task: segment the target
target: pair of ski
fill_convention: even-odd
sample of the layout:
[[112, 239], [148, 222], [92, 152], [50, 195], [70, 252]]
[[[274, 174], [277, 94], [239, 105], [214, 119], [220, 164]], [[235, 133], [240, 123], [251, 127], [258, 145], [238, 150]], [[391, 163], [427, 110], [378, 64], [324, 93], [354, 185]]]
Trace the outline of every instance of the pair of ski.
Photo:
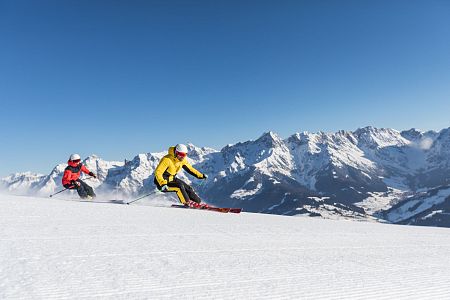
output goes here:
[[[200, 206], [196, 207], [192, 206], [187, 206], [180, 204], [172, 204], [171, 207], [179, 208], [194, 209], [213, 211], [217, 212], [226, 213], [240, 213], [242, 210], [242, 208], [216, 207], [208, 206]], [[95, 200], [78, 200], [76, 201], [83, 202], [97, 203], [118, 204], [129, 204], [129, 203], [122, 200], [106, 200], [101, 201]]]
[[220, 207], [204, 206], [200, 206], [196, 207], [192, 206], [188, 206], [180, 204], [172, 204], [171, 207], [177, 208], [192, 209], [205, 210], [218, 212], [225, 213], [240, 213], [242, 210], [242, 208], [232, 208]]
[[[187, 206], [180, 204], [172, 204], [171, 207], [179, 208], [194, 209], [213, 211], [224, 213], [240, 213], [242, 210], [242, 208], [216, 207], [206, 205], [192, 206], [194, 205], [188, 206]], [[87, 200], [83, 199], [81, 200], [68, 200], [71, 201], [83, 202], [94, 203], [117, 204], [129, 204], [135, 201], [127, 202], [123, 200]]]

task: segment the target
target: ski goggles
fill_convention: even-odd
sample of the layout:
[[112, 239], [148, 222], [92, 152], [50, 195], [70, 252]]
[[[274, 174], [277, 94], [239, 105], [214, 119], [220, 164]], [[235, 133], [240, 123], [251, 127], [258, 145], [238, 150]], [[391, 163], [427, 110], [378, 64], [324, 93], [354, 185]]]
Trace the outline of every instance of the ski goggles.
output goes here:
[[176, 156], [180, 157], [184, 157], [183, 158], [187, 156], [187, 153], [180, 152], [176, 152]]
[[72, 160], [73, 163], [78, 163], [82, 160], [78, 159], [76, 160]]

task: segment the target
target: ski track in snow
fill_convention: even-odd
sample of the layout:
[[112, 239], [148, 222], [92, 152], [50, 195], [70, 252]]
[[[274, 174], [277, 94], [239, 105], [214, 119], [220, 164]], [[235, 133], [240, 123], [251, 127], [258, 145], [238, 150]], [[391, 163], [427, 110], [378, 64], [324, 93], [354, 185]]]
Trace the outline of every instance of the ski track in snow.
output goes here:
[[0, 299], [450, 299], [450, 229], [377, 224], [256, 214], [222, 214], [213, 212], [133, 205], [107, 205], [2, 195], [0, 199]]

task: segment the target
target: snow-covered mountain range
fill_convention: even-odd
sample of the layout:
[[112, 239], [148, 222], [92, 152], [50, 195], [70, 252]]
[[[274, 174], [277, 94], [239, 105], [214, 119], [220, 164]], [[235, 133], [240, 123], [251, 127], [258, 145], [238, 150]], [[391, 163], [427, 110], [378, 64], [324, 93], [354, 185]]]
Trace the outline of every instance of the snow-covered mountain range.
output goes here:
[[[205, 182], [181, 173], [180, 178], [192, 183], [202, 197], [211, 204], [242, 207], [247, 211], [276, 214], [320, 216], [327, 218], [365, 219], [407, 224], [442, 226], [450, 227], [450, 127], [437, 132], [432, 131], [422, 132], [415, 129], [401, 132], [391, 129], [367, 127], [352, 131], [340, 131], [333, 133], [297, 133], [285, 139], [272, 132], [265, 133], [258, 139], [226, 146], [219, 151], [209, 148], [202, 148], [189, 144], [189, 159], [196, 168], [210, 176]], [[121, 161], [106, 161], [94, 155], [85, 159], [84, 164], [98, 175], [98, 180], [89, 179], [89, 183], [95, 187], [98, 194], [120, 193], [122, 197], [133, 197], [154, 191], [153, 173], [161, 157], [168, 152], [140, 154], [131, 160]], [[15, 174], [0, 180], [0, 184], [10, 192], [47, 195], [61, 188], [61, 177], [66, 164], [58, 164], [49, 175], [26, 173]]]

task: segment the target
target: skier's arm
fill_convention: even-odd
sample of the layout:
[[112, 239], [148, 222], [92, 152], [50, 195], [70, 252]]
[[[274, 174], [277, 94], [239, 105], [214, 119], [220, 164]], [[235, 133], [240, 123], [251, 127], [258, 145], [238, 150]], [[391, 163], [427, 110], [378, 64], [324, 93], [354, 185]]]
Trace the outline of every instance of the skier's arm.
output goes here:
[[96, 178], [96, 175], [88, 169], [83, 165], [82, 164], [81, 171], [84, 172], [86, 174], [87, 174], [95, 178]]
[[184, 166], [183, 164], [183, 169], [193, 176], [198, 177], [196, 178], [203, 179], [204, 177], [204, 175], [193, 167], [187, 162], [185, 162]]
[[155, 170], [154, 174], [156, 179], [160, 185], [161, 186], [167, 184], [167, 179], [166, 181], [163, 177], [163, 174], [166, 170], [168, 167], [168, 159], [164, 158], [163, 158]]
[[87, 168], [86, 166], [82, 165], [81, 167], [81, 171], [86, 174], [89, 174], [90, 172]]

